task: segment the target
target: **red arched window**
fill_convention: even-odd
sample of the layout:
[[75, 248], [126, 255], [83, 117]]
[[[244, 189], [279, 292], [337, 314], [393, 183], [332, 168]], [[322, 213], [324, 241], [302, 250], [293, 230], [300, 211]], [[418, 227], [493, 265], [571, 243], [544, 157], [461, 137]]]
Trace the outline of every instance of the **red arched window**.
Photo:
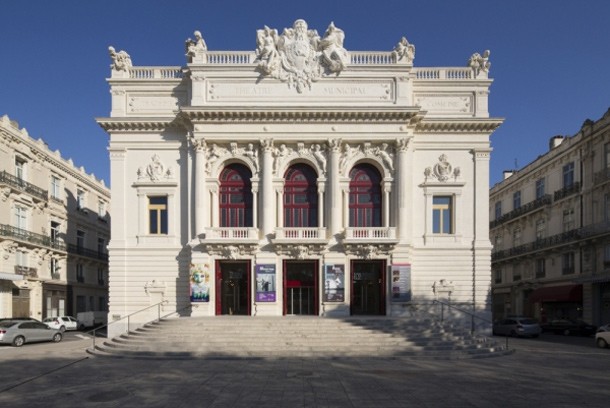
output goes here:
[[317, 188], [316, 184], [317, 176], [314, 170], [309, 166], [305, 164], [295, 164], [288, 169], [285, 174], [284, 199], [284, 227], [318, 227], [318, 216], [317, 211], [318, 201]]
[[252, 227], [253, 220], [252, 215], [252, 205], [251, 172], [247, 167], [241, 164], [234, 163], [227, 166], [222, 170], [220, 177], [220, 227]]
[[350, 172], [349, 199], [349, 227], [377, 227], [381, 226], [381, 177], [376, 168], [369, 164], [358, 164], [352, 168]]

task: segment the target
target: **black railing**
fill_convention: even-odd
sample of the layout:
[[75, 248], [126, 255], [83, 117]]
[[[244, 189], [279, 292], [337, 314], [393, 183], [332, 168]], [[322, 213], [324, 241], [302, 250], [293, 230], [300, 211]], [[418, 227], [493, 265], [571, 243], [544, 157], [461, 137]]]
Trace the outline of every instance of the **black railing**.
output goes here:
[[108, 261], [108, 253], [89, 249], [78, 245], [71, 244], [67, 244], [68, 253], [105, 261]]
[[32, 196], [40, 199], [44, 201], [48, 200], [48, 191], [21, 179], [13, 175], [8, 173], [7, 171], [0, 172], [0, 182], [8, 185], [15, 189], [26, 193]]
[[599, 184], [604, 182], [610, 179], [610, 167], [607, 168], [598, 172], [594, 174], [594, 184]]
[[66, 252], [66, 246], [63, 242], [53, 239], [49, 236], [38, 234], [22, 229], [4, 224], [0, 224], [0, 236], [3, 236], [13, 238], [33, 244], [47, 247]]
[[577, 193], [580, 191], [581, 186], [579, 182], [575, 182], [570, 185], [563, 188], [554, 192], [554, 201], [559, 200], [567, 197]]
[[572, 243], [582, 238], [581, 229], [579, 228], [545, 238], [539, 239], [533, 242], [505, 250], [503, 250], [492, 253], [492, 261], [499, 261], [504, 259], [521, 255], [547, 248]]
[[533, 211], [549, 204], [551, 204], [552, 200], [551, 195], [547, 194], [515, 209], [508, 213], [503, 215], [498, 219], [494, 220], [490, 222], [490, 228], [493, 228], [503, 223], [515, 218]]

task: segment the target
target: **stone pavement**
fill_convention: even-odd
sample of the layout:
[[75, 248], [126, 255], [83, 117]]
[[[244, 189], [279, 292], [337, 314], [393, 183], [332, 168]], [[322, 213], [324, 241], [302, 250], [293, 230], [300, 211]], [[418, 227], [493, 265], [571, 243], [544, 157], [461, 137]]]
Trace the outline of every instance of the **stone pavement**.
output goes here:
[[572, 344], [540, 339], [510, 339], [510, 347], [517, 351], [512, 355], [492, 358], [442, 361], [409, 359], [284, 359], [280, 360], [232, 359], [159, 360], [117, 359], [90, 356], [84, 351], [91, 341], [71, 338], [57, 344], [26, 345], [19, 349], [0, 345], [0, 407], [172, 407], [501, 407], [608, 407], [610, 399], [610, 349], [596, 349], [591, 338]]

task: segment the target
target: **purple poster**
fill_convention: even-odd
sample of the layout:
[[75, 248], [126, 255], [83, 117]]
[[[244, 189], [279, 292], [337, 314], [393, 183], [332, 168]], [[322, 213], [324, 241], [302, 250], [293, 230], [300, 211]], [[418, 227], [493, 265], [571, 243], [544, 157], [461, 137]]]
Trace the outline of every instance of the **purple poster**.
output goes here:
[[261, 264], [255, 266], [256, 278], [256, 302], [276, 302], [276, 268], [275, 264]]

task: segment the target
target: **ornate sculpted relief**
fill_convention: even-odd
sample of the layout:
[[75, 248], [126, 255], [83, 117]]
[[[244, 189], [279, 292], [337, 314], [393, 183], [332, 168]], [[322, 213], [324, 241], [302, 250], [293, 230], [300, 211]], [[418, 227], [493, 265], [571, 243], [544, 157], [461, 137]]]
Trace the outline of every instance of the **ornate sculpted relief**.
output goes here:
[[316, 30], [309, 30], [307, 24], [304, 20], [300, 19], [295, 21], [292, 28], [285, 28], [283, 33], [279, 36], [277, 30], [266, 27], [257, 31], [257, 47], [256, 52], [258, 64], [257, 68], [261, 75], [275, 78], [287, 83], [290, 88], [295, 88], [301, 94], [305, 88], [311, 88], [311, 84], [316, 81], [324, 74], [328, 75], [334, 73], [339, 74], [349, 62], [348, 52], [343, 48], [344, 32], [331, 23], [321, 39]]
[[339, 167], [341, 173], [345, 173], [348, 169], [348, 165], [357, 161], [363, 158], [371, 158], [382, 164], [388, 173], [394, 172], [394, 149], [384, 142], [378, 145], [373, 145], [369, 142], [366, 142], [361, 145], [352, 146], [345, 142], [341, 155]]
[[392, 52], [393, 57], [396, 62], [408, 64], [412, 64], [415, 56], [415, 46], [407, 41], [406, 37], [402, 37], [401, 39], [394, 48]]
[[116, 52], [115, 48], [111, 46], [108, 47], [109, 53], [112, 60], [111, 69], [115, 71], [123, 71], [127, 72], [132, 66], [132, 62], [130, 57], [128, 53], [122, 50], [118, 52]]
[[200, 31], [194, 31], [195, 40], [188, 38], [185, 43], [185, 48], [187, 59], [189, 63], [200, 62], [203, 54], [207, 50], [207, 46], [202, 36]]
[[297, 143], [296, 148], [289, 147], [285, 144], [280, 144], [279, 148], [275, 148], [273, 153], [274, 157], [273, 171], [277, 174], [285, 167], [287, 163], [296, 158], [303, 158], [307, 159], [316, 165], [319, 171], [321, 176], [326, 175], [327, 159], [326, 146], [322, 144], [313, 144], [308, 147], [303, 143]]
[[476, 78], [481, 72], [488, 73], [492, 62], [489, 62], [490, 50], [485, 50], [483, 54], [475, 53], [470, 57], [467, 66], [473, 69]]
[[160, 182], [158, 181], [173, 179], [173, 173], [171, 169], [166, 167], [164, 163], [162, 163], [158, 155], [154, 154], [151, 159], [151, 163], [148, 164], [145, 168], [141, 167], [137, 169], [137, 176], [138, 180], [143, 180], [147, 179], [152, 182]]
[[248, 164], [253, 170], [253, 176], [257, 176], [259, 169], [259, 161], [258, 148], [255, 147], [253, 143], [248, 143], [244, 146], [240, 146], [235, 142], [230, 143], [228, 148], [219, 145], [215, 143], [211, 144], [207, 149], [206, 166], [206, 172], [208, 175], [212, 175], [214, 169], [228, 158], [239, 158]]
[[425, 168], [424, 174], [426, 178], [426, 182], [430, 178], [434, 178], [442, 182], [446, 182], [452, 176], [455, 180], [460, 176], [461, 172], [460, 167], [453, 168], [453, 166], [449, 163], [446, 155], [442, 154], [439, 158], [439, 162], [432, 167]]

